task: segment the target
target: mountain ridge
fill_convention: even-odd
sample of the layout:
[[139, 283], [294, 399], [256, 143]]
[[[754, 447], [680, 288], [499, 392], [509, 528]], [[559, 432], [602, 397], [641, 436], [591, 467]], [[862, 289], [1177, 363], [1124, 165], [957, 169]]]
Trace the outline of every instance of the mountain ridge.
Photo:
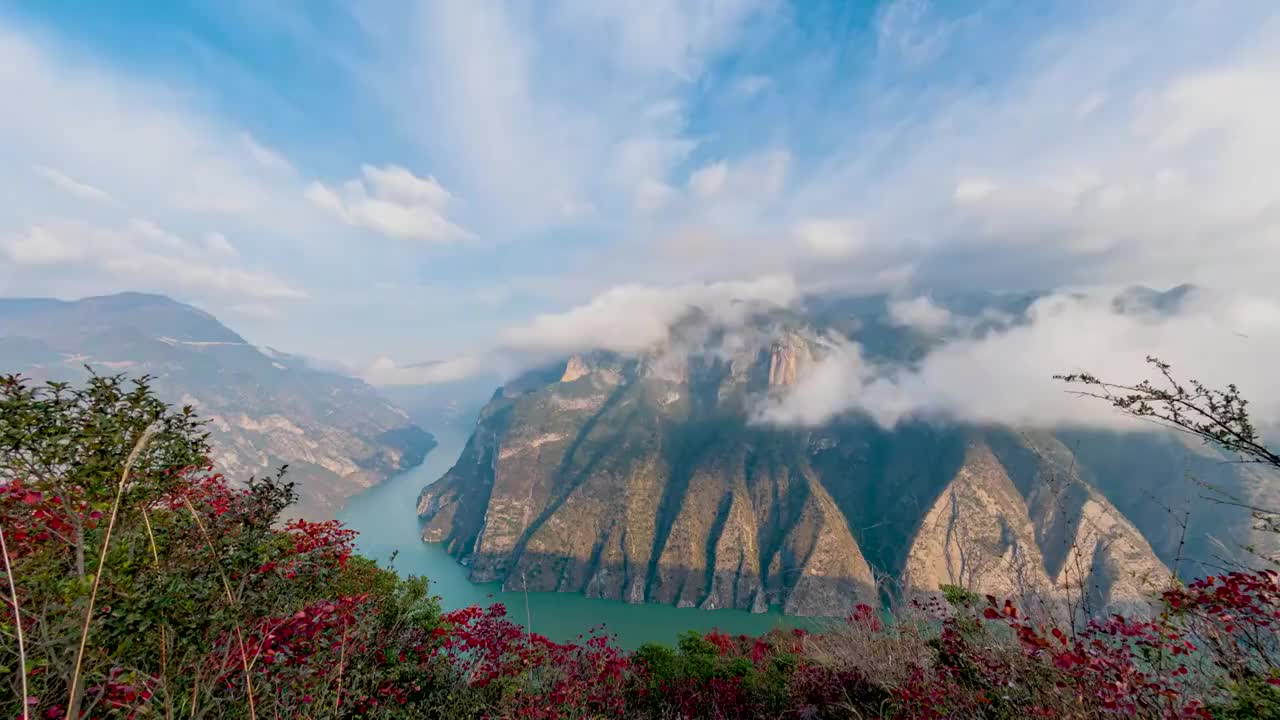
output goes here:
[[[763, 609], [773, 605], [798, 615], [844, 615], [855, 603], [877, 604], [888, 584], [907, 594], [937, 592], [939, 585], [956, 584], [995, 594], [1016, 593], [1047, 604], [1073, 603], [1097, 610], [1137, 604], [1168, 580], [1176, 549], [1157, 531], [1169, 521], [1117, 491], [1120, 462], [1088, 447], [1096, 442], [1079, 434], [945, 421], [906, 420], [889, 429], [857, 415], [841, 416], [816, 428], [783, 428], [751, 423], [753, 403], [788, 389], [828, 348], [820, 334], [793, 314], [770, 313], [749, 318], [735, 338], [697, 321], [675, 328], [669, 344], [632, 356], [599, 351], [572, 355], [559, 369], [504, 386], [483, 411], [458, 464], [420, 495], [424, 541], [441, 543], [468, 566], [472, 581], [501, 581], [509, 589], [570, 591], [633, 602], [663, 602], [685, 607]], [[1212, 544], [1206, 528], [1246, 531], [1246, 514], [1218, 507], [1197, 525], [1185, 543], [1199, 554]], [[1135, 450], [1190, 463], [1155, 435], [1144, 438]], [[898, 333], [872, 317], [852, 317], [846, 327]], [[884, 342], [881, 355], [911, 358], [907, 346]], [[1193, 490], [1167, 481], [1171, 497]]]
[[299, 357], [253, 345], [205, 311], [158, 294], [121, 293], [72, 301], [34, 298], [0, 299], [0, 365], [39, 380], [78, 380], [87, 372], [152, 376], [157, 393], [168, 402], [193, 406], [208, 422], [214, 463], [228, 476], [239, 482], [287, 464], [300, 492], [299, 514], [330, 518], [346, 497], [419, 463], [435, 444], [434, 438], [362, 381], [313, 368]]

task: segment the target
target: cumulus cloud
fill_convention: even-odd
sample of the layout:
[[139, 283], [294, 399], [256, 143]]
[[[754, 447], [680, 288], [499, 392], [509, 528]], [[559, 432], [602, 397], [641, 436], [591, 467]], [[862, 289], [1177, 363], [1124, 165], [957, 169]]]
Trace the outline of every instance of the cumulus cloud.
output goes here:
[[927, 295], [913, 298], [893, 298], [887, 304], [887, 310], [890, 321], [896, 325], [915, 329], [928, 333], [937, 333], [949, 327], [952, 322], [952, 316], [949, 310], [936, 304]]
[[[856, 81], [823, 72], [822, 57], [794, 59], [771, 75], [789, 92], [768, 94], [769, 112], [734, 116], [731, 126], [755, 121], [749, 140], [724, 151], [711, 140], [700, 146], [684, 182], [666, 182], [681, 190], [649, 224], [625, 223], [620, 229], [674, 249], [672, 263], [646, 263], [654, 242], [635, 241], [612, 254], [630, 272], [619, 283], [675, 277], [727, 279], [785, 271], [807, 288], [857, 285], [893, 268], [911, 267], [920, 287], [1021, 289], [1106, 284], [1172, 285], [1185, 282], [1272, 292], [1271, 267], [1280, 264], [1280, 211], [1276, 210], [1280, 163], [1258, 161], [1280, 156], [1279, 135], [1267, 129], [1280, 122], [1280, 14], [1263, 2], [1241, 2], [1226, 10], [1208, 5], [1141, 2], [1092, 7], [1011, 36], [998, 7], [950, 18], [923, 1], [885, 3], [877, 17], [876, 73]], [[753, 159], [765, 155], [764, 142], [789, 159], [770, 180], [734, 184]], [[990, 75], [974, 86], [975, 65]], [[1172, 37], [1180, 52], [1165, 52]]]
[[366, 228], [391, 237], [438, 243], [449, 243], [469, 238], [467, 232], [444, 217], [444, 210], [453, 200], [452, 195], [433, 177], [419, 177], [404, 168], [392, 165], [377, 167], [366, 165], [362, 167], [362, 177], [347, 181], [338, 190], [315, 181], [306, 189], [306, 196], [313, 204], [334, 214], [349, 225]]
[[857, 222], [849, 220], [827, 219], [810, 219], [799, 222], [796, 226], [794, 233], [799, 243], [816, 257], [827, 259], [843, 259], [855, 254], [865, 245], [864, 230]]
[[[13, 266], [14, 274], [8, 279], [16, 285], [41, 270], [48, 271], [40, 277], [56, 279], [40, 281], [40, 294], [80, 295], [144, 289], [232, 301], [274, 301], [304, 298], [306, 294], [270, 273], [249, 270], [232, 264], [236, 254], [226, 237], [213, 232], [197, 243], [172, 233], [147, 220], [135, 219], [120, 227], [101, 227], [75, 221], [57, 220], [31, 226], [20, 232], [0, 237], [0, 257]], [[57, 277], [74, 278], [64, 284]]]
[[376, 78], [388, 115], [398, 118], [425, 151], [447, 163], [450, 176], [494, 231], [484, 234], [534, 234], [584, 217], [564, 208], [595, 207], [612, 223], [652, 216], [675, 199], [666, 190], [685, 186], [677, 165], [701, 139], [688, 128], [687, 91], [706, 75], [717, 56], [731, 49], [753, 19], [776, 8], [773, 0], [728, 0], [710, 4], [665, 0], [641, 3], [601, 3], [588, 0], [557, 0], [532, 9], [516, 3], [422, 3], [412, 12], [370, 10], [361, 16], [372, 35], [373, 56], [367, 73]]
[[1280, 422], [1280, 379], [1271, 365], [1280, 352], [1280, 303], [1265, 298], [1195, 293], [1174, 312], [1117, 305], [1114, 292], [1050, 295], [1032, 304], [1024, 321], [974, 337], [961, 337], [939, 346], [913, 367], [877, 367], [867, 362], [856, 343], [833, 340], [828, 353], [805, 373], [795, 388], [764, 403], [757, 416], [760, 421], [781, 424], [818, 425], [847, 412], [863, 413], [889, 427], [907, 418], [928, 418], [1041, 427], [1086, 426], [1135, 428], [1132, 421], [1102, 403], [1073, 396], [1068, 387], [1051, 379], [1056, 374], [1086, 371], [1116, 382], [1132, 382], [1152, 376], [1145, 357], [1152, 354], [1172, 363], [1180, 378], [1195, 378], [1219, 388], [1234, 381], [1252, 401], [1256, 418], [1267, 423]]
[[798, 299], [797, 288], [790, 277], [770, 276], [751, 281], [692, 284], [670, 287], [632, 285], [612, 288], [589, 302], [562, 313], [537, 315], [528, 325], [508, 330], [503, 337], [504, 344], [515, 350], [558, 354], [597, 349], [624, 352], [635, 352], [647, 349], [667, 339], [673, 324], [695, 309], [706, 312], [712, 320], [730, 324], [738, 324], [748, 311], [763, 306], [788, 306]]

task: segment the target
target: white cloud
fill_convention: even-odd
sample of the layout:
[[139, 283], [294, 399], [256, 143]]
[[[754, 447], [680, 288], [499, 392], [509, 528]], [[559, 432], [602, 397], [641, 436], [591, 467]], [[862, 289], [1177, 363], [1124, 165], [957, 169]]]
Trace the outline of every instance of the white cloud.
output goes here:
[[809, 219], [796, 224], [795, 234], [799, 243], [811, 253], [819, 258], [834, 259], [846, 258], [855, 254], [865, 246], [864, 229], [856, 222], [848, 220], [824, 219]]
[[314, 182], [306, 189], [306, 196], [313, 204], [334, 214], [349, 225], [366, 228], [391, 237], [437, 243], [449, 243], [467, 239], [470, 234], [444, 217], [444, 210], [453, 200], [452, 195], [432, 177], [421, 178], [401, 167], [390, 165], [381, 168], [365, 165], [362, 169], [362, 177], [348, 181], [337, 191], [319, 182]]
[[891, 53], [896, 60], [910, 66], [922, 65], [933, 60], [943, 51], [949, 37], [949, 26], [934, 18], [930, 0], [889, 0], [878, 8], [875, 24], [878, 48], [881, 53]]
[[728, 175], [728, 166], [724, 161], [712, 163], [701, 168], [692, 173], [689, 180], [690, 189], [696, 194], [703, 197], [709, 197], [717, 195], [725, 186]]
[[36, 173], [61, 190], [79, 198], [101, 202], [114, 205], [119, 203], [110, 194], [94, 186], [78, 181], [55, 169], [38, 165], [32, 168]]
[[997, 186], [992, 182], [979, 178], [965, 178], [956, 184], [953, 196], [956, 201], [960, 203], [979, 201], [989, 196], [997, 190]]
[[659, 181], [649, 179], [641, 181], [635, 191], [634, 202], [636, 209], [647, 212], [656, 211], [666, 205], [674, 195], [675, 191], [671, 186]]
[[[0, 257], [12, 265], [7, 269], [0, 263], [0, 277], [16, 291], [42, 295], [55, 294], [75, 296], [131, 290], [155, 290], [188, 297], [194, 296], [231, 301], [276, 301], [304, 298], [306, 294], [271, 274], [244, 269], [229, 262], [235, 256], [225, 253], [230, 244], [217, 233], [206, 237], [204, 243], [191, 242], [146, 220], [134, 220], [119, 228], [105, 228], [74, 221], [58, 220], [31, 226], [24, 231], [0, 238]], [[210, 243], [211, 236], [222, 240]]]
[[[697, 139], [689, 131], [686, 97], [718, 55], [730, 49], [751, 18], [770, 10], [774, 0], [729, 0], [706, 4], [680, 1], [598, 3], [590, 0], [559, 0], [534, 6], [511, 3], [423, 3], [408, 17], [372, 9], [364, 15], [376, 53], [363, 73], [389, 110], [424, 151], [442, 160], [452, 184], [476, 206], [487, 237], [535, 236], [574, 220], [624, 224], [634, 215], [649, 216], [672, 199], [657, 188], [685, 184], [673, 172]], [[580, 207], [594, 207], [595, 214], [564, 211]]]
[[1111, 293], [1095, 292], [1083, 295], [1054, 295], [1036, 302], [1029, 311], [1028, 321], [977, 337], [960, 338], [939, 346], [913, 368], [882, 368], [867, 364], [855, 343], [833, 343], [831, 352], [806, 373], [793, 390], [762, 405], [758, 419], [770, 423], [816, 425], [844, 412], [862, 412], [888, 427], [912, 416], [1045, 427], [1072, 426], [1135, 427], [1133, 422], [1104, 403], [1071, 395], [1070, 387], [1051, 379], [1054, 374], [1088, 371], [1110, 381], [1129, 383], [1153, 375], [1145, 356], [1154, 355], [1172, 363], [1180, 379], [1196, 378], [1218, 388], [1234, 381], [1251, 400], [1255, 418], [1264, 423], [1280, 422], [1280, 379], [1271, 367], [1280, 350], [1280, 304], [1270, 300], [1244, 296], [1194, 295], [1174, 314], [1151, 311], [1118, 311]]
[[235, 257], [239, 255], [238, 251], [222, 233], [216, 232], [209, 232], [204, 236], [205, 247], [211, 255], [223, 257]]
[[635, 352], [651, 348], [667, 339], [672, 325], [696, 307], [706, 312], [714, 319], [731, 324], [738, 322], [747, 310], [764, 306], [788, 306], [799, 298], [794, 282], [786, 276], [770, 276], [751, 281], [690, 284], [671, 287], [623, 286], [612, 288], [589, 302], [562, 313], [537, 315], [528, 325], [508, 330], [503, 336], [504, 343], [513, 350], [558, 354], [597, 349], [625, 352]]
[[[736, 248], [734, 253], [749, 249], [753, 256], [775, 260], [776, 253], [756, 245], [752, 234], [766, 233], [768, 243], [776, 244], [777, 238], [765, 220], [785, 196], [793, 162], [792, 154], [784, 148], [771, 148], [752, 152], [738, 157], [711, 161], [692, 170], [682, 188], [665, 200], [666, 213], [659, 218], [658, 227], [642, 227], [642, 234], [665, 236], [668, 243], [675, 238], [703, 235], [719, 246]], [[705, 276], [747, 277], [782, 270], [775, 262], [771, 268], [758, 272], [733, 267], [740, 257], [727, 258], [721, 273], [708, 272]]]
[[[33, 165], [55, 172], [41, 174], [63, 190], [98, 199], [105, 193], [127, 207], [145, 208], [149, 214], [221, 215], [276, 231], [290, 231], [305, 225], [305, 204], [290, 198], [292, 187], [279, 182], [254, 159], [252, 149], [245, 144], [239, 132], [191, 109], [187, 98], [165, 86], [96, 65], [16, 32], [14, 28], [0, 28], [0, 96], [23, 99], [20, 106], [0, 114], [0, 150], [6, 158], [6, 166], [0, 169], [0, 183], [17, 181], [7, 175]], [[18, 208], [6, 208], [0, 217], [18, 215]], [[92, 186], [74, 178], [93, 176]]]
[[[1229, 11], [1205, 5], [1119, 4], [1069, 17], [1069, 32], [1032, 32], [1010, 39], [994, 11], [947, 20], [919, 1], [888, 5], [880, 21], [886, 53], [876, 61], [901, 69], [912, 62], [893, 47], [941, 44], [940, 53], [960, 48], [992, 63], [989, 79], [974, 87], [968, 63], [943, 63], [903, 84], [891, 70], [815, 100], [799, 88], [772, 107], [764, 124], [750, 141], [690, 169], [684, 197], [668, 199], [656, 225], [639, 225], [640, 240], [623, 246], [614, 264], [631, 270], [617, 282], [747, 277], [770, 272], [789, 272], [805, 287], [859, 285], [893, 268], [911, 267], [921, 287], [1022, 289], [1097, 284], [1173, 285], [1185, 282], [1274, 294], [1273, 267], [1280, 264], [1280, 163], [1261, 160], [1280, 157], [1280, 86], [1280, 14], [1258, 2], [1234, 4]], [[741, 183], [746, 158], [763, 156], [759, 143], [810, 135], [822, 149], [819, 157], [798, 152], [769, 180]], [[673, 263], [648, 262], [656, 236], [658, 248], [674, 248]], [[687, 237], [708, 250], [694, 257]], [[820, 60], [798, 61], [795, 67], [809, 71]]]
[[634, 73], [669, 73], [683, 79], [692, 79], [701, 72], [708, 58], [731, 42], [741, 25], [752, 16], [768, 8], [771, 3], [763, 0], [725, 0], [713, 3], [689, 3], [682, 0], [650, 0], [643, 2], [598, 3], [591, 0], [558, 0], [556, 13], [569, 31], [600, 38], [611, 60], [621, 68]]
[[936, 304], [926, 296], [921, 296], [910, 299], [896, 298], [886, 303], [890, 321], [897, 325], [912, 328], [928, 333], [937, 333], [948, 328], [952, 323], [953, 319], [949, 310]]
[[292, 174], [296, 173], [296, 170], [286, 157], [277, 151], [260, 143], [249, 132], [242, 132], [239, 136], [240, 141], [245, 147], [253, 160], [267, 170]]
[[[1185, 282], [1266, 290], [1273, 283], [1261, 268], [1280, 263], [1279, 163], [1257, 161], [1280, 156], [1280, 140], [1272, 130], [1280, 121], [1280, 19], [1259, 23], [1197, 5], [1155, 13], [1108, 12], [1072, 35], [1050, 38], [1024, 69], [990, 92], [939, 94], [945, 100], [920, 107], [921, 116], [891, 130], [893, 162], [880, 176], [842, 176], [844, 183], [875, 182], [878, 207], [867, 208], [887, 255], [920, 257], [925, 281], [1050, 286], [1066, 283], [1140, 283], [1170, 285]], [[1163, 53], [1154, 45], [1156, 38], [1173, 38], [1187, 53]], [[863, 167], [851, 148], [847, 167]], [[1214, 49], [1209, 62], [1196, 49]], [[1150, 38], [1134, 47], [1133, 38]]]

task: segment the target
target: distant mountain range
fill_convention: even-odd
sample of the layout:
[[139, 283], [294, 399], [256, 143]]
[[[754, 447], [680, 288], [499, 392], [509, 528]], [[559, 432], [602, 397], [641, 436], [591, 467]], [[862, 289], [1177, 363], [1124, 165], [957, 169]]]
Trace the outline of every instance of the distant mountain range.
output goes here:
[[46, 299], [0, 299], [0, 372], [21, 373], [34, 379], [82, 380], [87, 365], [100, 374], [152, 375], [158, 394], [172, 403], [193, 405], [209, 424], [217, 469], [238, 481], [289, 464], [289, 477], [299, 485], [300, 502], [294, 512], [311, 517], [330, 517], [345, 498], [421, 461], [435, 444], [433, 436], [409, 420], [408, 415], [360, 380], [309, 367], [301, 358], [251, 344], [207, 313], [163, 296], [131, 293], [69, 301]]
[[[727, 329], [695, 314], [673, 331], [673, 341], [630, 357], [601, 351], [577, 354], [555, 367], [512, 381], [484, 408], [459, 462], [438, 482], [424, 489], [419, 506], [425, 541], [444, 543], [478, 581], [502, 581], [507, 589], [571, 591], [632, 602], [662, 602], [688, 607], [762, 609], [775, 605], [795, 615], [842, 615], [856, 602], [878, 603], [887, 584], [909, 593], [937, 591], [944, 583], [1061, 606], [1069, 596], [1095, 610], [1138, 602], [1168, 581], [1173, 562], [1194, 573], [1250, 538], [1249, 512], [1198, 500], [1202, 481], [1250, 498], [1256, 481], [1203, 447], [1160, 432], [1049, 431], [954, 422], [909, 421], [888, 429], [850, 413], [811, 430], [753, 424], [749, 409], [758, 398], [785, 391], [826, 351], [821, 336], [832, 329], [856, 340], [879, 362], [911, 363], [944, 339], [891, 321], [884, 297], [811, 301], [801, 310], [759, 312], [730, 345], [721, 341]], [[950, 311], [977, 319], [998, 315], [1017, 323], [1036, 296], [973, 295], [944, 298]], [[1188, 290], [1179, 288], [1164, 294], [1137, 288], [1116, 302], [1159, 311], [1174, 308]], [[1185, 538], [1174, 514], [1190, 499], [1195, 508]]]

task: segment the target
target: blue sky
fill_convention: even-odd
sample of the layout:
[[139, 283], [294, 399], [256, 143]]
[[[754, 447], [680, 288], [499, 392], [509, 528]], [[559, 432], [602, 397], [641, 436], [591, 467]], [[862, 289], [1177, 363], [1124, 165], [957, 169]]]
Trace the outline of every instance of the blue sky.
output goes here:
[[473, 356], [499, 344], [520, 342], [554, 351], [585, 317], [591, 331], [608, 329], [622, 297], [627, 312], [725, 293], [910, 292], [946, 287], [1020, 288], [1187, 281], [1271, 291], [1280, 243], [1280, 10], [1272, 2], [783, 2], [779, 0], [285, 3], [231, 2], [23, 3], [0, 9], [0, 158], [0, 294], [76, 296], [129, 289], [159, 291], [206, 308], [254, 340], [358, 368]]

